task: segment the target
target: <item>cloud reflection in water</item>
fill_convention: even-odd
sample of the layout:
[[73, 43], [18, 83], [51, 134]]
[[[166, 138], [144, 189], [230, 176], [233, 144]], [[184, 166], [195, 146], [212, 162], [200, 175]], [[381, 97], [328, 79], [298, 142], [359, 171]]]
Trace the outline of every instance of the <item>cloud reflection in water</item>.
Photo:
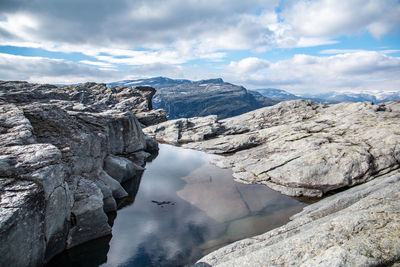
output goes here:
[[[243, 237], [260, 233], [287, 221], [290, 215], [300, 210], [303, 204], [260, 185], [243, 185], [233, 181], [230, 170], [220, 169], [206, 162], [209, 156], [201, 152], [165, 145], [160, 145], [160, 152], [157, 158], [146, 166], [135, 202], [131, 205], [119, 211], [113, 227], [113, 237], [111, 241], [106, 263], [101, 266], [180, 266], [194, 262], [206, 252]], [[154, 201], [171, 201], [171, 204], [157, 205]]]

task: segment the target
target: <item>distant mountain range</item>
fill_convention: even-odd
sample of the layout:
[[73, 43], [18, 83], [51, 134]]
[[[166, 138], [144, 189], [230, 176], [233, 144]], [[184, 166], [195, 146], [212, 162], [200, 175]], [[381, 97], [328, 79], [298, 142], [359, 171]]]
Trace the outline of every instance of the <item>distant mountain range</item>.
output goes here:
[[379, 103], [391, 101], [395, 101], [400, 100], [400, 92], [386, 92], [382, 91], [372, 92], [331, 92], [320, 94], [309, 94], [295, 95], [288, 92], [284, 90], [272, 88], [268, 88], [266, 89], [255, 89], [254, 91], [259, 93], [266, 97], [279, 102], [284, 101], [298, 99], [310, 99], [316, 102], [328, 103], [329, 104], [344, 102], [366, 102]]
[[272, 99], [278, 102], [287, 101], [289, 100], [302, 99], [301, 97], [295, 95], [288, 92], [284, 90], [272, 88], [269, 88], [265, 89], [259, 89], [251, 90], [257, 92], [264, 96]]
[[110, 83], [107, 86], [150, 86], [158, 90], [153, 98], [153, 108], [157, 109], [161, 108], [166, 110], [169, 119], [196, 117], [196, 116], [217, 115], [220, 119], [234, 116], [263, 107], [273, 105], [279, 102], [298, 99], [309, 99], [317, 102], [329, 104], [343, 102], [370, 102], [377, 103], [400, 100], [400, 92], [361, 92], [357, 93], [353, 92], [332, 92], [321, 94], [311, 94], [295, 95], [284, 90], [272, 88], [247, 90], [244, 87], [225, 82], [221, 78], [195, 81], [180, 79], [172, 79], [164, 77], [156, 77], [147, 79], [127, 80]]
[[163, 77], [155, 77], [155, 78], [132, 80], [126, 80], [117, 82], [109, 83], [108, 86], [150, 86], [158, 90], [153, 98], [153, 108], [156, 109], [160, 108], [165, 109], [168, 115], [169, 119], [188, 117], [204, 116], [213, 114], [221, 118], [225, 118], [237, 115], [266, 106], [271, 106], [278, 102], [264, 96], [257, 92], [247, 90], [243, 87], [225, 82], [221, 79], [214, 79], [195, 81], [176, 79], [171, 79]]

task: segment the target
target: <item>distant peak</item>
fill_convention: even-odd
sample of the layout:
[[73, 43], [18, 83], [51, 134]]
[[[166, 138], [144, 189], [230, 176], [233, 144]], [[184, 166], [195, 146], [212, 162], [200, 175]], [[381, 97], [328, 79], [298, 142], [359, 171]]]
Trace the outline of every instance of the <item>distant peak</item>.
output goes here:
[[213, 79], [209, 79], [197, 81], [200, 83], [224, 83], [223, 79], [221, 78], [215, 78]]

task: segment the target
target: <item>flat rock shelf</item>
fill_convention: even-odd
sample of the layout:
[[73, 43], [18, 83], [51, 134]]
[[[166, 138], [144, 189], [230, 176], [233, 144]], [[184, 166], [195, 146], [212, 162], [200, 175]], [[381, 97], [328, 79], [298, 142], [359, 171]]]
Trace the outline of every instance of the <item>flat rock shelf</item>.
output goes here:
[[181, 266], [193, 264], [203, 256], [221, 247], [238, 240], [260, 234], [287, 223], [292, 215], [299, 212], [306, 204], [276, 192], [263, 185], [251, 184], [242, 184], [234, 181], [230, 170], [222, 169], [208, 163], [213, 156], [202, 152], [161, 144], [158, 157], [148, 164], [142, 178], [137, 195], [133, 196], [134, 202], [119, 211], [112, 229], [112, 238], [104, 238], [84, 244], [63, 253], [50, 262], [50, 266]]

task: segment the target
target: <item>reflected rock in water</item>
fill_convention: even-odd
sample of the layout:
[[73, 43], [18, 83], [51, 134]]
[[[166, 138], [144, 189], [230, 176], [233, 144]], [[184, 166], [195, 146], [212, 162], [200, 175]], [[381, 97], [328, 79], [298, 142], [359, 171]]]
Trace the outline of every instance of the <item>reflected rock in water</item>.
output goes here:
[[249, 210], [246, 204], [242, 199], [233, 181], [230, 170], [221, 169], [213, 166], [205, 165], [195, 170], [182, 179], [187, 182], [182, 190], [178, 191], [177, 195], [206, 213], [210, 217], [219, 222], [226, 222], [246, 216], [249, 212]]
[[68, 267], [72, 266], [77, 267], [96, 267], [106, 262], [107, 260], [107, 254], [110, 248], [109, 243], [112, 237], [113, 236], [110, 235], [94, 240], [88, 242], [77, 246], [67, 250], [51, 260], [45, 267]]
[[[230, 170], [222, 169], [208, 163], [209, 155], [202, 152], [184, 149], [167, 145], [160, 145], [160, 155], [147, 168], [141, 175], [122, 184], [128, 195], [123, 202], [119, 202], [118, 216], [114, 213], [109, 214], [109, 222], [113, 227], [113, 236], [107, 256], [107, 260], [101, 267], [126, 266], [183, 266], [193, 263], [206, 253], [243, 237], [264, 232], [277, 224], [283, 224], [295, 210], [300, 210], [304, 205], [291, 198], [284, 196], [261, 185], [245, 185], [234, 182]], [[62, 266], [84, 266], [76, 259], [71, 260], [65, 258], [70, 263]], [[280, 209], [282, 216], [278, 214]]]
[[272, 210], [277, 207], [277, 204], [281, 198], [281, 194], [271, 190], [263, 185], [255, 185], [242, 184], [235, 182], [232, 178], [232, 171], [225, 169], [221, 169], [214, 166], [206, 165], [195, 170], [187, 176], [182, 179], [187, 182], [182, 190], [177, 192], [178, 196], [205, 212], [210, 217], [219, 222], [228, 222], [261, 211], [267, 207]]
[[[98, 266], [106, 262], [107, 262], [107, 254], [110, 247], [109, 243], [112, 236], [111, 234], [104, 237], [100, 238], [75, 246], [64, 251], [52, 259], [46, 266], [83, 266]], [[107, 221], [109, 226], [112, 227], [117, 216], [116, 208], [120, 209], [133, 203], [136, 197], [144, 170], [142, 167], [135, 166], [136, 170], [133, 172], [131, 169], [131, 177], [122, 177], [124, 181], [121, 186], [127, 194], [127, 196], [120, 198], [114, 198], [111, 191], [102, 185], [100, 180], [97, 180], [96, 183], [100, 189], [103, 199], [103, 209], [107, 216]], [[87, 227], [95, 227], [91, 221]], [[82, 227], [82, 222], [78, 228], [77, 226], [77, 232], [79, 232], [79, 227]], [[108, 170], [112, 169], [109, 164]], [[126, 172], [122, 174], [126, 176]], [[86, 221], [90, 221], [88, 217]]]
[[122, 182], [122, 186], [128, 194], [128, 196], [117, 201], [118, 210], [119, 209], [121, 209], [125, 207], [134, 203], [137, 194], [140, 186], [141, 181], [144, 171], [144, 169], [140, 171], [137, 171], [135, 177], [130, 179], [123, 183]]

